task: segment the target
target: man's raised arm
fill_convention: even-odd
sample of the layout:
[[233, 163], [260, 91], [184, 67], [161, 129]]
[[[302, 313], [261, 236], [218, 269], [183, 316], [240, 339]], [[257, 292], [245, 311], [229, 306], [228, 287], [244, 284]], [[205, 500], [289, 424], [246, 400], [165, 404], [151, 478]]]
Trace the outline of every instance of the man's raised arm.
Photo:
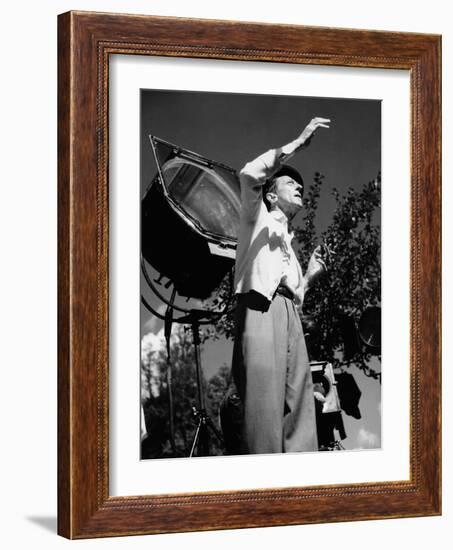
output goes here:
[[245, 165], [240, 172], [239, 176], [241, 187], [241, 195], [243, 212], [249, 220], [254, 220], [257, 216], [261, 207], [262, 199], [262, 187], [268, 179], [272, 177], [286, 161], [290, 159], [298, 151], [308, 146], [316, 131], [319, 127], [329, 128], [330, 119], [315, 117], [310, 122], [296, 139], [280, 148], [270, 150]]

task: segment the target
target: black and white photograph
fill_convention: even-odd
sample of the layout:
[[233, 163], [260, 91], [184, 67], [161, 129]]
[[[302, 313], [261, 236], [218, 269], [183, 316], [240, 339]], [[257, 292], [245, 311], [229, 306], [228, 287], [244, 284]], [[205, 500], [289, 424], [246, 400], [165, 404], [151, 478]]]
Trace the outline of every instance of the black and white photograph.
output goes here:
[[141, 459], [332, 451], [358, 451], [381, 448], [381, 101], [377, 99], [307, 97], [141, 89], [141, 99]]
[[20, 1], [4, 3], [2, 114], [2, 313], [2, 537], [4, 549], [66, 550], [69, 543], [82, 548], [145, 550], [221, 550], [333, 546], [338, 550], [382, 550], [402, 543], [414, 550], [450, 548], [453, 507], [452, 445], [453, 401], [447, 397], [452, 381], [453, 340], [448, 335], [453, 323], [453, 215], [453, 161], [445, 152], [453, 142], [453, 28], [447, 2], [357, 4], [354, 0], [313, 2], [259, 2], [47, 0], [38, 3]]

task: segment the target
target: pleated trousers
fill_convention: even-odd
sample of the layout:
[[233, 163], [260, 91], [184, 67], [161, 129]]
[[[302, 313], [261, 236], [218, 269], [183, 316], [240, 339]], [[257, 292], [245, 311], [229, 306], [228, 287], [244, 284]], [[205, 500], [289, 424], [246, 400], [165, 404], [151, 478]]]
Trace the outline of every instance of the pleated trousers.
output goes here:
[[318, 451], [313, 387], [309, 361], [299, 314], [294, 304], [290, 299], [277, 294], [270, 304], [266, 302], [267, 310], [260, 295], [253, 292], [238, 295], [232, 368], [233, 377], [244, 407], [243, 438], [242, 452], [252, 454], [313, 451]]

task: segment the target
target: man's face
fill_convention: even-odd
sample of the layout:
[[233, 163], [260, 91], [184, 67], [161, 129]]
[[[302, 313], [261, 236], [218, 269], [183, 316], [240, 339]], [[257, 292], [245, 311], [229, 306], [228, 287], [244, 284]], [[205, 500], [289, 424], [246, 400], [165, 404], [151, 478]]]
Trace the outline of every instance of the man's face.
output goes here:
[[276, 205], [286, 214], [293, 214], [299, 210], [303, 206], [302, 198], [303, 188], [297, 181], [286, 175], [277, 178], [275, 185], [275, 193], [277, 198]]

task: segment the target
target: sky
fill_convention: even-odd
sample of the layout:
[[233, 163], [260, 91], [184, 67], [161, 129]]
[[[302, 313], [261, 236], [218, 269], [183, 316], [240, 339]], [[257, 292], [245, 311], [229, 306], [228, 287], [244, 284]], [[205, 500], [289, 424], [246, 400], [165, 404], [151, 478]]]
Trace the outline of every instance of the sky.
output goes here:
[[[319, 129], [309, 147], [299, 152], [290, 162], [302, 175], [307, 186], [317, 171], [325, 175], [315, 225], [318, 232], [324, 230], [331, 219], [335, 203], [331, 192], [335, 186], [343, 195], [349, 187], [357, 189], [375, 178], [381, 169], [381, 102], [377, 100], [343, 99], [245, 94], [231, 94], [204, 92], [188, 92], [161, 90], [141, 90], [141, 185], [143, 193], [157, 172], [148, 136], [152, 135], [227, 165], [239, 171], [244, 164], [269, 149], [282, 146], [296, 138], [315, 115], [331, 119], [330, 129]], [[380, 446], [380, 385], [356, 369], [352, 372], [362, 392], [360, 404], [362, 419], [356, 420], [343, 414], [347, 438], [343, 443], [347, 449], [362, 448], [375, 448]], [[232, 342], [222, 340], [205, 343], [202, 356], [204, 374], [209, 378], [222, 365], [231, 363]], [[163, 323], [151, 316], [142, 306], [142, 336], [148, 332], [159, 333]], [[161, 312], [165, 309], [147, 293], [147, 297]]]
[[308, 148], [298, 153], [290, 162], [304, 177], [305, 182], [310, 182], [317, 171], [326, 176], [321, 196], [322, 206], [319, 210], [318, 228], [324, 228], [332, 215], [334, 203], [331, 193], [333, 186], [345, 191], [349, 186], [357, 188], [374, 179], [381, 168], [381, 102], [377, 100], [341, 99], [245, 94], [228, 94], [208, 92], [192, 92], [143, 90], [141, 95], [142, 115], [142, 151], [142, 189], [148, 185], [156, 171], [148, 137], [149, 133], [206, 157], [228, 165], [238, 171], [249, 161], [271, 148], [279, 147], [296, 138], [313, 117], [318, 116], [331, 119], [331, 129], [320, 129]]

